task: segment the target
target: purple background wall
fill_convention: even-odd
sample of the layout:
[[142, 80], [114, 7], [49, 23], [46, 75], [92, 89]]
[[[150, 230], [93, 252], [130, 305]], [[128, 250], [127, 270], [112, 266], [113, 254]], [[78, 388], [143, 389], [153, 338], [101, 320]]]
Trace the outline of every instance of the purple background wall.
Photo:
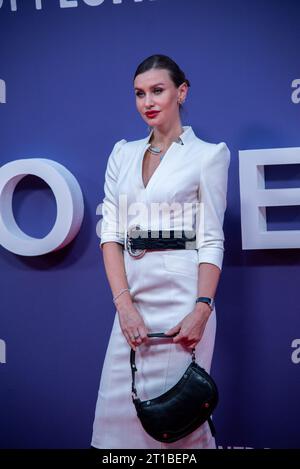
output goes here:
[[[212, 372], [220, 386], [221, 400], [215, 416], [218, 431], [217, 442], [220, 447], [288, 448], [300, 446], [298, 423], [299, 405], [299, 366], [291, 361], [292, 341], [300, 336], [299, 292], [300, 250], [241, 251], [241, 238], [238, 166], [238, 150], [245, 149], [300, 146], [300, 106], [291, 101], [291, 81], [299, 77], [300, 5], [297, 1], [146, 0], [139, 2], [128, 0], [116, 5], [109, 0], [93, 7], [80, 0], [75, 8], [60, 8], [59, 0], [43, 0], [41, 10], [36, 10], [34, 0], [18, 0], [18, 11], [11, 11], [10, 1], [4, 0], [0, 12], [0, 76], [7, 84], [7, 103], [0, 105], [0, 164], [20, 158], [43, 157], [53, 159], [66, 166], [79, 180], [85, 199], [85, 215], [80, 233], [68, 247], [50, 255], [29, 258], [15, 255], [0, 247], [1, 304], [0, 337], [7, 345], [7, 363], [0, 365], [0, 448], [89, 448], [94, 410], [103, 360], [114, 316], [114, 309], [98, 246], [96, 208], [103, 198], [104, 173], [108, 156], [115, 142], [123, 138], [130, 140], [146, 137], [148, 129], [136, 111], [132, 80], [137, 64], [153, 53], [169, 54], [183, 68], [192, 84], [185, 106], [182, 125], [191, 125], [200, 138], [214, 142], [225, 141], [231, 150], [230, 180], [225, 224], [226, 248], [223, 273], [217, 295], [218, 329]], [[19, 184], [14, 199], [15, 215], [21, 227], [32, 236], [42, 237], [50, 230], [55, 218], [55, 202], [50, 190], [36, 178], [27, 177]], [[299, 228], [300, 216], [298, 208], [288, 211], [269, 212], [269, 227]], [[299, 165], [293, 173], [273, 170], [267, 173], [269, 183], [281, 187], [291, 183], [300, 186]]]

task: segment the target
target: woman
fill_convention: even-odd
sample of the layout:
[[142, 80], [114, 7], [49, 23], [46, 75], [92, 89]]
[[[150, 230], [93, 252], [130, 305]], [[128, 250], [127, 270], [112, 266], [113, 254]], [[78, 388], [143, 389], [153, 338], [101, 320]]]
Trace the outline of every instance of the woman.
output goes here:
[[[185, 438], [170, 444], [157, 442], [143, 430], [132, 402], [131, 391], [130, 348], [136, 349], [136, 385], [139, 397], [143, 400], [158, 396], [173, 386], [180, 378], [191, 361], [191, 349], [196, 347], [196, 361], [209, 372], [213, 353], [216, 324], [216, 312], [213, 302], [222, 268], [224, 235], [222, 227], [226, 205], [227, 177], [230, 154], [225, 142], [214, 144], [203, 141], [196, 136], [191, 126], [181, 126], [180, 111], [190, 85], [183, 72], [173, 60], [163, 55], [154, 55], [146, 59], [138, 66], [134, 79], [137, 109], [145, 121], [152, 129], [148, 138], [132, 141], [120, 140], [115, 145], [109, 157], [105, 177], [105, 193], [101, 231], [101, 244], [107, 277], [111, 288], [116, 309], [114, 322], [103, 367], [96, 409], [91, 446], [95, 448], [192, 448], [216, 448], [207, 422]], [[161, 249], [156, 247], [140, 251], [128, 242], [128, 238], [138, 230], [146, 231], [165, 230], [167, 218], [170, 230], [195, 230], [197, 242], [186, 247]], [[178, 334], [170, 339], [147, 338], [147, 332], [164, 332], [169, 335]], [[198, 204], [201, 208], [200, 221], [190, 209], [183, 217], [181, 209]], [[159, 206], [175, 207], [161, 223]]]

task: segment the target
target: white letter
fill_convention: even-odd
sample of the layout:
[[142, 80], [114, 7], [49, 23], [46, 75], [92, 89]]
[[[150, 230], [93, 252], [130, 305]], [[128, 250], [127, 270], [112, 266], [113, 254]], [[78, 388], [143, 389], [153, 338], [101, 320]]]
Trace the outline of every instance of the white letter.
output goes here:
[[0, 0], [0, 9], [3, 5], [3, 0]]
[[146, 223], [148, 224], [148, 209], [147, 205], [143, 202], [134, 202], [129, 205], [128, 212], [128, 225], [131, 225], [124, 229], [126, 229], [126, 235], [127, 237], [127, 232], [131, 227], [136, 225], [140, 225], [142, 230], [144, 230], [148, 229], [147, 227], [143, 226], [143, 222], [145, 225], [145, 220], [147, 221]]
[[294, 364], [296, 364], [300, 363], [300, 339], [294, 339], [291, 345], [291, 347], [295, 348], [291, 356], [291, 359]]
[[60, 0], [60, 7], [62, 8], [77, 7], [78, 5], [78, 4], [77, 0]]
[[17, 7], [16, 0], [10, 0], [11, 4], [11, 10], [13, 11], [17, 11]]
[[291, 96], [292, 102], [296, 104], [298, 104], [300, 101], [300, 79], [294, 79], [291, 86], [292, 88], [296, 88], [293, 92]]
[[6, 364], [6, 344], [4, 340], [0, 339], [0, 363], [4, 364], [5, 362]]
[[[75, 177], [62, 165], [52, 160], [40, 158], [14, 160], [4, 165], [0, 168], [0, 243], [6, 249], [16, 254], [27, 256], [34, 256], [44, 254], [61, 249], [69, 243], [75, 237], [79, 230], [82, 222], [84, 209], [82, 193], [79, 185]], [[20, 229], [15, 220], [12, 208], [13, 193], [18, 182], [29, 174], [34, 175], [44, 180], [50, 187], [56, 199], [57, 211], [57, 215], [55, 223], [51, 231], [43, 238], [35, 238], [28, 235]]]
[[41, 0], [35, 0], [36, 5], [36, 9], [39, 10], [43, 9], [42, 8]]
[[4, 104], [5, 102], [6, 104], [6, 85], [4, 80], [0, 79], [0, 103]]
[[85, 3], [90, 6], [98, 6], [104, 2], [104, 0], [84, 0]]
[[287, 206], [296, 206], [300, 205], [300, 188], [265, 189], [264, 165], [273, 165], [300, 164], [300, 148], [277, 148], [273, 149], [247, 150], [239, 151], [239, 165], [241, 208], [242, 249], [271, 249], [294, 248], [300, 248], [300, 230], [287, 230], [267, 231], [266, 207]]

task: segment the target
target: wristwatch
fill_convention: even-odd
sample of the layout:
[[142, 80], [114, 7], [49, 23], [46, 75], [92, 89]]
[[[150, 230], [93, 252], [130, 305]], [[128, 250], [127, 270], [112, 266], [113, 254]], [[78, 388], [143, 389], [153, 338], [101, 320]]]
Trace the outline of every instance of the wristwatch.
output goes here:
[[214, 309], [214, 305], [215, 303], [213, 298], [205, 297], [199, 297], [196, 299], [196, 303], [201, 302], [205, 303], [209, 305], [212, 311]]

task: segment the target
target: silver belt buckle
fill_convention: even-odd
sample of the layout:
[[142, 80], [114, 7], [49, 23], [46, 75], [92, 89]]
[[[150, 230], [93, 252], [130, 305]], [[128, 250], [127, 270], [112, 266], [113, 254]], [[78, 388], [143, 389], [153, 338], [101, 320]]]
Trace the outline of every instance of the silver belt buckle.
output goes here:
[[127, 250], [131, 256], [136, 258], [136, 259], [140, 258], [144, 256], [146, 252], [146, 249], [133, 249], [131, 243], [130, 239], [131, 235], [134, 231], [136, 231], [140, 230], [140, 226], [139, 225], [135, 225], [127, 229], [126, 246]]

